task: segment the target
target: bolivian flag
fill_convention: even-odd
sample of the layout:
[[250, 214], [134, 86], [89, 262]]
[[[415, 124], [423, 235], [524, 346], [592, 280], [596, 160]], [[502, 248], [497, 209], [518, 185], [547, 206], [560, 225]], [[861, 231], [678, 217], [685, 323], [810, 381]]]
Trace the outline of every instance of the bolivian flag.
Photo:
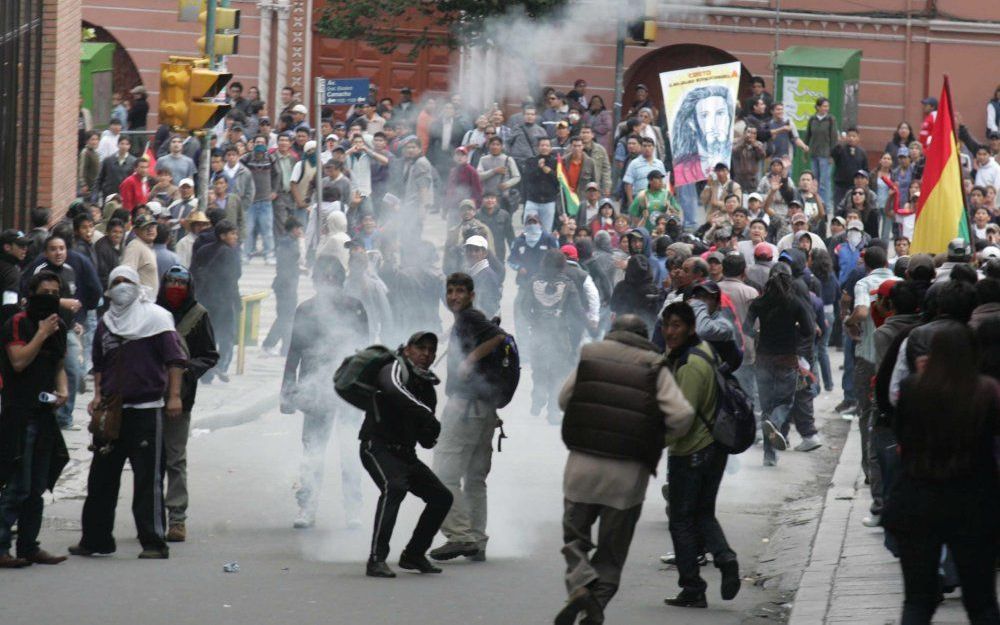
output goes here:
[[560, 187], [563, 199], [565, 211], [568, 216], [575, 218], [579, 211], [580, 202], [579, 198], [570, 184], [564, 170], [562, 155], [557, 155], [557, 177]]
[[945, 76], [936, 119], [931, 134], [931, 141], [926, 153], [926, 159], [911, 249], [911, 253], [921, 253], [936, 254], [946, 252], [948, 243], [955, 238], [963, 238], [969, 242], [969, 230], [962, 189], [958, 146], [952, 114], [949, 79]]

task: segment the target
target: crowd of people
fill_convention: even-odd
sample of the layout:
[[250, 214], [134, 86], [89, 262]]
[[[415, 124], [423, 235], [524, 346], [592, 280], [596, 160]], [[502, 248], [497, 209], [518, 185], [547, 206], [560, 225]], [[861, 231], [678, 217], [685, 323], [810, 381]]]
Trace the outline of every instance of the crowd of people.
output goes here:
[[[231, 109], [209, 141], [208, 188], [197, 188], [203, 145], [161, 126], [137, 158], [129, 136], [83, 134], [78, 201], [55, 226], [45, 208], [33, 211], [31, 232], [3, 232], [4, 383], [0, 457], [11, 468], [0, 504], [0, 567], [62, 560], [37, 548], [42, 492], [59, 473], [41, 473], [64, 454], [58, 427], [71, 428], [74, 396], [93, 370], [96, 415], [120, 412], [120, 431], [97, 431], [78, 555], [113, 552], [113, 503], [125, 458], [137, 475], [135, 515], [145, 558], [167, 557], [166, 541], [185, 539], [184, 425], [161, 432], [157, 423], [189, 419], [197, 380], [227, 382], [239, 305], [240, 270], [256, 256], [276, 266], [277, 317], [263, 351], [287, 356], [281, 410], [302, 412], [304, 456], [296, 528], [313, 526], [327, 440], [338, 427], [347, 524], [360, 527], [361, 473], [349, 445], [361, 438], [360, 463], [381, 490], [367, 574], [394, 577], [386, 561], [396, 513], [407, 491], [428, 503], [399, 566], [427, 573], [441, 572], [424, 556], [439, 528], [447, 541], [428, 555], [437, 560], [486, 560], [486, 484], [495, 432], [502, 423], [482, 369], [508, 336], [497, 317], [507, 301], [514, 314], [502, 324], [518, 339], [521, 361], [531, 368], [530, 414], [560, 425], [567, 448], [564, 531], [569, 599], [556, 624], [598, 623], [615, 592], [649, 480], [668, 447], [666, 496], [681, 590], [669, 606], [706, 607], [706, 585], [698, 570], [709, 554], [722, 573], [722, 598], [731, 600], [739, 591], [738, 563], [713, 512], [728, 453], [713, 437], [713, 421], [724, 403], [726, 375], [755, 398], [763, 465], [773, 467], [798, 433], [797, 452], [822, 447], [813, 399], [836, 387], [829, 349], [844, 350], [838, 412], [859, 424], [873, 503], [866, 525], [885, 527], [888, 547], [901, 558], [906, 584], [904, 623], [929, 623], [941, 589], [960, 585], [973, 622], [998, 622], [994, 577], [998, 524], [996, 343], [1000, 334], [1000, 222], [997, 204], [999, 134], [980, 144], [961, 126], [971, 241], [957, 239], [938, 257], [908, 252], [936, 100], [927, 97], [920, 132], [901, 122], [876, 161], [863, 149], [858, 128], [842, 128], [823, 97], [801, 132], [756, 77], [749, 97], [739, 105], [731, 160], [717, 163], [707, 181], [675, 188], [671, 182], [670, 132], [644, 85], [639, 85], [620, 125], [581, 79], [567, 94], [549, 87], [508, 116], [502, 107], [471, 108], [459, 95], [371, 99], [314, 127], [292, 89], [283, 89], [274, 126], [254, 88], [228, 87]], [[329, 382], [341, 359], [371, 343], [402, 346], [378, 374], [379, 398], [364, 415], [339, 401]], [[434, 372], [442, 301], [455, 317], [449, 336], [445, 407], [438, 423]], [[153, 436], [167, 448], [169, 526], [165, 526], [159, 460], [145, 443]], [[299, 305], [296, 290], [303, 271], [310, 271], [317, 296]], [[429, 219], [446, 220], [445, 241], [424, 240]], [[415, 444], [435, 448], [432, 468], [416, 459]], [[796, 151], [806, 154], [811, 166], [792, 177]], [[10, 555], [10, 525], [19, 520], [17, 557]], [[945, 546], [944, 582], [936, 573]], [[567, 200], [561, 178], [580, 203]]]

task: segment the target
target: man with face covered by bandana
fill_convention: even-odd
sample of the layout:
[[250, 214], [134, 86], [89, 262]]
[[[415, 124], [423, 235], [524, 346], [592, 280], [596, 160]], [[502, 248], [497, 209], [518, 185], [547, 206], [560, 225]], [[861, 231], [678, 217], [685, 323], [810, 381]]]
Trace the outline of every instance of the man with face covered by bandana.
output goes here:
[[88, 408], [92, 415], [104, 398], [121, 397], [122, 410], [120, 435], [116, 441], [106, 441], [95, 435], [95, 451], [88, 478], [88, 490], [82, 513], [82, 534], [80, 542], [69, 549], [72, 555], [88, 556], [114, 553], [117, 547], [113, 534], [115, 513], [122, 471], [126, 460], [130, 463], [134, 480], [133, 513], [143, 551], [138, 556], [142, 559], [167, 559], [170, 553], [165, 540], [165, 514], [163, 492], [163, 418], [178, 419], [182, 413], [181, 385], [187, 358], [171, 314], [152, 302], [136, 271], [124, 264], [111, 271], [107, 295], [111, 305], [98, 324], [93, 343], [93, 360], [95, 395]]
[[[552, 234], [544, 231], [537, 214], [528, 214], [525, 218], [524, 232], [513, 241], [508, 259], [508, 265], [517, 272], [516, 276], [517, 292], [514, 309], [515, 325], [519, 334], [527, 335], [529, 326], [526, 313], [532, 280], [540, 268], [542, 259], [547, 250], [559, 249], [558, 242]], [[523, 345], [521, 353], [522, 362], [531, 356], [527, 349], [530, 345]]]
[[[57, 564], [65, 559], [40, 549], [37, 540], [42, 520], [44, 491], [53, 487], [69, 457], [55, 415], [55, 408], [64, 404], [68, 396], [67, 378], [64, 366], [67, 326], [58, 318], [60, 278], [52, 272], [41, 271], [30, 278], [26, 310], [17, 313], [4, 325], [0, 339], [4, 349], [0, 361], [4, 381], [0, 417], [0, 485], [5, 485], [0, 498], [0, 568], [19, 568], [32, 564]], [[9, 554], [13, 539], [11, 528], [16, 522], [18, 526], [16, 558]], [[42, 401], [41, 393], [51, 394], [50, 401]]]
[[186, 449], [191, 420], [191, 413], [195, 399], [199, 378], [216, 365], [220, 357], [216, 347], [214, 332], [207, 310], [195, 300], [191, 274], [184, 266], [175, 265], [163, 274], [157, 304], [171, 313], [180, 339], [188, 355], [187, 365], [184, 371], [181, 388], [182, 413], [179, 418], [165, 420], [163, 432], [165, 451], [165, 465], [168, 484], [165, 501], [169, 518], [169, 528], [166, 538], [167, 542], [184, 542], [186, 538], [186, 512], [188, 505]]

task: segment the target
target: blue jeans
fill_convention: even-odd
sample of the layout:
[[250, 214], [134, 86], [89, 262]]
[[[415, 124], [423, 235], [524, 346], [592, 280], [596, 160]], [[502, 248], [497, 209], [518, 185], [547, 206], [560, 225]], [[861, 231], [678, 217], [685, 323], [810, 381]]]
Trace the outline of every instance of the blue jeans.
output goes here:
[[40, 423], [33, 419], [29, 419], [26, 429], [23, 454], [20, 462], [13, 471], [0, 499], [0, 554], [8, 553], [13, 540], [11, 529], [15, 522], [18, 526], [17, 547], [17, 556], [22, 557], [30, 556], [39, 550], [37, 539], [41, 527], [43, 506], [43, 495], [47, 487], [50, 463], [54, 445], [52, 435], [40, 435]]
[[[796, 388], [798, 380], [798, 371], [796, 366], [780, 364], [769, 358], [759, 356], [755, 366], [756, 382], [761, 404], [762, 420], [768, 420], [780, 431], [784, 431], [792, 412], [795, 401]], [[765, 457], [773, 457], [774, 452], [766, 435], [764, 441]]]
[[812, 169], [814, 176], [819, 183], [819, 191], [827, 210], [828, 215], [832, 214], [834, 207], [833, 199], [832, 170], [833, 166], [829, 158], [811, 157]]
[[524, 215], [525, 220], [529, 214], [534, 214], [538, 216], [544, 232], [551, 232], [554, 226], [555, 210], [555, 202], [537, 203], [529, 200], [525, 202]]
[[682, 209], [684, 221], [683, 228], [687, 231], [692, 231], [697, 229], [702, 221], [699, 217], [699, 198], [696, 184], [693, 183], [677, 188], [677, 197]]
[[84, 325], [84, 333], [82, 337], [83, 371], [83, 375], [86, 375], [92, 367], [92, 361], [91, 359], [93, 338], [96, 330], [97, 322], [97, 310], [89, 310]]
[[824, 388], [828, 390], [832, 390], [833, 384], [831, 368], [828, 349], [834, 320], [834, 315], [832, 311], [825, 313], [826, 326], [823, 333], [817, 341], [816, 348], [816, 357], [813, 363], [812, 372], [820, 377]]
[[245, 256], [250, 257], [256, 250], [256, 239], [259, 235], [262, 240], [264, 258], [272, 258], [274, 253], [273, 218], [273, 208], [270, 199], [252, 202], [249, 210], [246, 214], [246, 223]]
[[80, 379], [83, 375], [83, 366], [81, 360], [81, 338], [72, 330], [67, 333], [67, 346], [65, 358], [65, 366], [68, 388], [68, 398], [64, 405], [57, 409], [56, 416], [59, 427], [67, 427], [73, 424], [73, 412]]

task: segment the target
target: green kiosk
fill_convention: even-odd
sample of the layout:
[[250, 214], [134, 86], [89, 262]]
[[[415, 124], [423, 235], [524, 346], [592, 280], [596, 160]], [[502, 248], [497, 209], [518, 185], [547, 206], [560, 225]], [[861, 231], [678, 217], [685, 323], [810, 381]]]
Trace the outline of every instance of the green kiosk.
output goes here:
[[[861, 50], [844, 48], [823, 48], [803, 46], [792, 46], [777, 54], [775, 62], [775, 100], [784, 103], [786, 116], [793, 121], [800, 134], [804, 131], [809, 117], [814, 114], [816, 98], [825, 97], [830, 100], [831, 112], [836, 118], [841, 129], [857, 125], [860, 75]], [[793, 171], [796, 178], [801, 171], [808, 168], [807, 159], [801, 150], [797, 150]]]
[[116, 44], [109, 43], [83, 42], [81, 46], [80, 95], [83, 101], [83, 106], [91, 111], [93, 122], [95, 129], [105, 129], [111, 116], [111, 108], [113, 84], [113, 58]]

